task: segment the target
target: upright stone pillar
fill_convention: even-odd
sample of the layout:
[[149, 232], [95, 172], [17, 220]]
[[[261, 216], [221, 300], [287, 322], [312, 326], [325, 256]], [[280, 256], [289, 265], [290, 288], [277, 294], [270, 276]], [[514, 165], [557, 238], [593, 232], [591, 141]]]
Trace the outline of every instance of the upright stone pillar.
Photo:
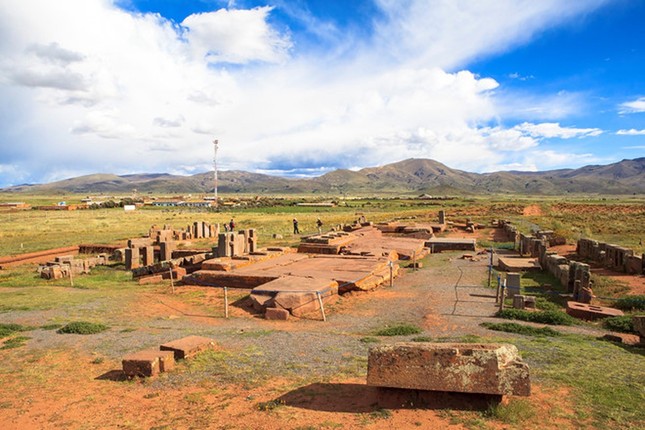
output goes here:
[[135, 269], [140, 267], [140, 253], [139, 248], [125, 248], [125, 266], [126, 270], [130, 270]]
[[167, 261], [172, 259], [172, 252], [174, 248], [174, 242], [162, 242], [160, 245], [160, 261]]
[[143, 254], [142, 252], [143, 258], [143, 265], [146, 266], [153, 265], [154, 263], [154, 247], [152, 246], [146, 246], [142, 248]]
[[446, 224], [445, 210], [440, 210], [438, 214], [439, 220], [439, 224]]

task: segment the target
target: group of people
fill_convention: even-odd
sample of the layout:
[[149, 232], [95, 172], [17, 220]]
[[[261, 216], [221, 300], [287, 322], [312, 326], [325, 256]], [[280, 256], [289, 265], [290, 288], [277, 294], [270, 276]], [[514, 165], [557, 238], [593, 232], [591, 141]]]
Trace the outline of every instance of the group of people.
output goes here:
[[[235, 228], [235, 222], [233, 218], [232, 218], [229, 223], [224, 223], [224, 228], [226, 232], [233, 232]], [[299, 225], [299, 221], [295, 218], [293, 218], [293, 234], [300, 234]], [[321, 219], [317, 217], [316, 226], [319, 234], [323, 233], [322, 232], [322, 229], [323, 223]]]
[[[293, 220], [293, 234], [300, 234], [299, 227], [299, 223], [298, 221], [295, 217]], [[321, 219], [317, 217], [316, 226], [319, 234], [321, 234], [322, 233], [322, 229], [323, 223]]]

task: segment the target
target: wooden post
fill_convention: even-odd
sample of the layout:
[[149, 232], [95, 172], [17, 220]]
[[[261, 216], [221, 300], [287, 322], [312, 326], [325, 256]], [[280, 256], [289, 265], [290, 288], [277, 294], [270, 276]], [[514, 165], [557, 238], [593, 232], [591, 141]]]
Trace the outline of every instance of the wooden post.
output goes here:
[[496, 299], [496, 303], [499, 303], [499, 299], [501, 290], [501, 275], [498, 274], [497, 280]]
[[502, 311], [504, 307], [505, 292], [506, 286], [506, 281], [504, 278], [501, 289], [501, 293], [499, 305], [499, 310]]
[[321, 293], [318, 291], [316, 291], [316, 293], [319, 303], [323, 320], [325, 323], [326, 321], [326, 317]]
[[391, 261], [390, 260], [388, 264], [390, 271], [390, 287], [393, 287], [393, 262]]
[[416, 251], [413, 251], [413, 270], [415, 271], [417, 270], [416, 255]]
[[174, 294], [175, 294], [174, 282], [173, 277], [172, 267], [170, 265], [169, 267], [169, 271], [171, 286], [173, 295]]
[[69, 269], [70, 285], [72, 287], [74, 287], [73, 276], [73, 270], [71, 262], [67, 265], [69, 265]]
[[490, 250], [490, 259], [489, 263], [488, 280], [488, 288], [490, 288], [491, 287], [492, 277], [493, 256], [493, 249], [491, 245]]
[[225, 318], [227, 319], [229, 318], [228, 299], [228, 288], [226, 287], [224, 287], [224, 292], [225, 310]]

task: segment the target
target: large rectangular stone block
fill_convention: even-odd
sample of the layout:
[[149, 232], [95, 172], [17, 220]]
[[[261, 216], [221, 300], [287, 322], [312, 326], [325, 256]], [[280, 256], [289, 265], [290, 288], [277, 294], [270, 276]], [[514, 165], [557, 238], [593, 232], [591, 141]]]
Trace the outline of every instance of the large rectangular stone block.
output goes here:
[[122, 361], [123, 370], [126, 376], [131, 377], [139, 376], [140, 377], [150, 377], [162, 372], [171, 370], [175, 363], [173, 351], [149, 350], [145, 350], [130, 354], [124, 357]]
[[190, 358], [205, 350], [214, 349], [215, 343], [213, 339], [199, 336], [190, 336], [162, 344], [159, 348], [163, 351], [173, 351], [176, 360]]
[[528, 365], [522, 362], [516, 346], [507, 344], [477, 344], [404, 342], [373, 347], [369, 349], [367, 384], [373, 386], [422, 390], [489, 394], [496, 395], [517, 395], [526, 396], [530, 395], [530, 382]]

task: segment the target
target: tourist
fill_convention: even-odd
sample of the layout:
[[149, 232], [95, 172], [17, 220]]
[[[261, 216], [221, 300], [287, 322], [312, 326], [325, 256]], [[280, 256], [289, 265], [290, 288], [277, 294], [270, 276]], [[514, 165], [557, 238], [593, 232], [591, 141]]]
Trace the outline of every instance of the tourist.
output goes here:
[[319, 234], [322, 234], [322, 229], [323, 223], [319, 217], [316, 222], [317, 229]]
[[295, 217], [293, 220], [293, 234], [300, 234], [298, 225], [298, 221]]
[[234, 231], [235, 225], [234, 219], [232, 218], [229, 223], [229, 231], [232, 232]]

